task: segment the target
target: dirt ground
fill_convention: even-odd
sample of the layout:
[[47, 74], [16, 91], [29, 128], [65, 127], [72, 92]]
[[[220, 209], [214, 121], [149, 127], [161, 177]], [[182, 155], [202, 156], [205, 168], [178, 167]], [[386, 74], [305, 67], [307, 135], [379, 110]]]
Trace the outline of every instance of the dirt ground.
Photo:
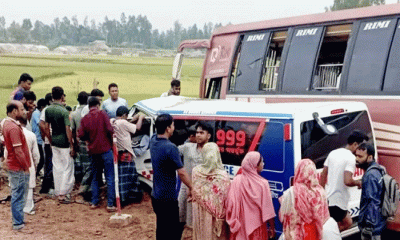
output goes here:
[[[132, 215], [133, 219], [133, 223], [125, 227], [111, 227], [109, 219], [115, 213], [108, 213], [105, 208], [106, 206], [105, 199], [102, 200], [102, 207], [93, 210], [87, 205], [75, 203], [67, 204], [60, 204], [58, 201], [47, 196], [35, 193], [33, 198], [39, 201], [35, 205], [36, 215], [25, 215], [26, 226], [25, 228], [29, 233], [21, 233], [12, 230], [11, 219], [10, 201], [6, 201], [0, 204], [0, 239], [43, 239], [48, 240], [57, 239], [111, 239], [115, 240], [124, 239], [135, 239], [140, 240], [155, 239], [155, 222], [156, 218], [151, 205], [151, 198], [146, 192], [141, 203], [128, 205], [122, 209], [122, 213]], [[6, 183], [2, 182], [0, 186], [0, 200], [9, 195], [10, 190]]]

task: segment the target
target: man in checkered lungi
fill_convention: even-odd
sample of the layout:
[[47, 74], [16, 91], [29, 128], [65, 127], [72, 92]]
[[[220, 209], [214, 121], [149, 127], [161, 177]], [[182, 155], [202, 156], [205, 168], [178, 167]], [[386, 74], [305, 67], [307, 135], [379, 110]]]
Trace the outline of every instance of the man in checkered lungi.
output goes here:
[[[79, 193], [84, 199], [90, 200], [91, 195], [89, 191], [92, 179], [91, 170], [91, 162], [87, 150], [87, 145], [85, 141], [82, 141], [77, 138], [77, 132], [80, 127], [80, 123], [82, 118], [82, 112], [83, 108], [87, 106], [88, 94], [83, 91], [78, 94], [78, 99], [79, 105], [76, 110], [72, 113], [71, 118], [71, 127], [72, 133], [74, 140], [74, 148], [77, 153], [77, 157], [75, 160], [75, 176], [76, 182], [79, 186]], [[79, 197], [77, 201], [80, 202], [83, 200]]]
[[116, 119], [111, 119], [111, 124], [113, 125], [117, 140], [118, 158], [118, 165], [119, 187], [120, 198], [122, 204], [126, 204], [132, 202], [141, 201], [142, 193], [139, 187], [138, 175], [136, 169], [134, 159], [135, 155], [132, 149], [132, 145], [131, 134], [135, 134], [135, 132], [141, 128], [144, 117], [144, 115], [135, 115], [132, 120], [132, 122], [136, 122], [136, 124], [128, 122], [127, 118], [129, 111], [125, 106], [120, 106], [116, 112]]

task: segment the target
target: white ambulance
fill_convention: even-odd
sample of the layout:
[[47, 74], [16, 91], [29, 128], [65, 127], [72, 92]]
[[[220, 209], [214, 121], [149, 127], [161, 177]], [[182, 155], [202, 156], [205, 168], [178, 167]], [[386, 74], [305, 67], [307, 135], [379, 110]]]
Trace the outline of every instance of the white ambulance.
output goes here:
[[[209, 123], [213, 129], [211, 141], [216, 142], [220, 148], [222, 160], [228, 173], [233, 178], [240, 167], [242, 159], [248, 151], [259, 151], [263, 156], [265, 163], [264, 169], [261, 173], [270, 183], [274, 205], [277, 213], [279, 209], [278, 199], [286, 189], [290, 187], [296, 164], [303, 158], [311, 158], [315, 163], [320, 173], [326, 158], [330, 151], [345, 146], [349, 135], [356, 129], [364, 132], [369, 136], [371, 143], [375, 143], [370, 116], [365, 103], [353, 102], [318, 102], [296, 103], [279, 103], [273, 104], [238, 102], [223, 100], [204, 100], [173, 96], [161, 98], [156, 98], [140, 101], [132, 107], [130, 115], [141, 112], [147, 116], [141, 133], [150, 136], [155, 133], [154, 122], [157, 116], [162, 113], [168, 113], [173, 116], [176, 130], [170, 140], [177, 145], [183, 144], [187, 140], [189, 128], [201, 120]], [[147, 151], [136, 159], [137, 169], [142, 183], [152, 187], [152, 169], [149, 151]], [[357, 221], [361, 191], [354, 187], [351, 191], [351, 197], [348, 208], [353, 218]], [[343, 232], [341, 236], [347, 236], [357, 232], [358, 228], [354, 225], [351, 229]], [[354, 175], [355, 179], [361, 179], [363, 172], [357, 169]], [[276, 225], [277, 233], [280, 234], [282, 227], [277, 218]]]

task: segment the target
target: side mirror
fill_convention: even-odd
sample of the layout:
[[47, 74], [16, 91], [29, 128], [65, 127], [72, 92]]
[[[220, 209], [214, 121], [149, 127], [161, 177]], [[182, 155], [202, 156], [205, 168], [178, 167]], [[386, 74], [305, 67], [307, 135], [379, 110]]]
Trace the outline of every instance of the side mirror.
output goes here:
[[315, 112], [312, 114], [314, 119], [325, 134], [330, 135], [334, 135], [338, 134], [336, 127], [330, 124], [325, 124], [319, 116], [320, 115], [316, 112]]
[[184, 54], [182, 53], [177, 53], [177, 54], [174, 60], [173, 65], [172, 74], [172, 78], [177, 79], [179, 80], [181, 75], [181, 71], [182, 65]]

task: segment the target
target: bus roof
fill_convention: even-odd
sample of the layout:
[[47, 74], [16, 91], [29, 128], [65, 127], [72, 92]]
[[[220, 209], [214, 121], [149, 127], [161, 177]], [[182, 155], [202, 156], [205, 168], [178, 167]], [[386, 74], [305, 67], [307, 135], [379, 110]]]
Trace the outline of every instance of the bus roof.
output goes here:
[[265, 29], [278, 28], [303, 25], [316, 24], [335, 22], [343, 22], [352, 21], [365, 18], [369, 18], [387, 16], [395, 15], [400, 14], [400, 4], [389, 4], [387, 5], [383, 5], [360, 8], [329, 12], [307, 15], [285, 18], [269, 20], [257, 22], [233, 25], [229, 25], [224, 27], [219, 28], [214, 32], [214, 36], [219, 35], [230, 33], [242, 32], [258, 30]]
[[163, 113], [168, 113], [172, 115], [189, 116], [209, 116], [232, 117], [271, 118], [280, 118], [292, 119], [296, 113], [306, 112], [310, 114], [318, 109], [326, 109], [326, 112], [330, 112], [338, 108], [355, 109], [366, 109], [365, 103], [355, 102], [314, 102], [280, 103], [273, 103], [269, 104], [261, 103], [256, 103], [240, 102], [225, 100], [218, 100], [198, 99], [182, 97], [171, 96], [169, 97], [154, 98], [140, 101], [134, 105], [154, 116]]

